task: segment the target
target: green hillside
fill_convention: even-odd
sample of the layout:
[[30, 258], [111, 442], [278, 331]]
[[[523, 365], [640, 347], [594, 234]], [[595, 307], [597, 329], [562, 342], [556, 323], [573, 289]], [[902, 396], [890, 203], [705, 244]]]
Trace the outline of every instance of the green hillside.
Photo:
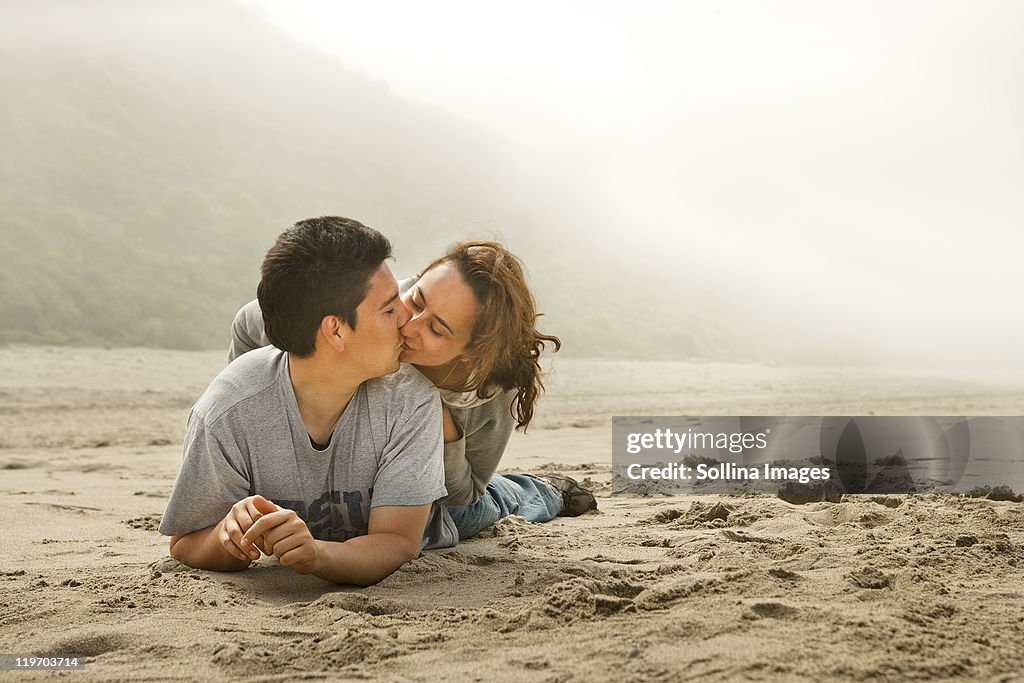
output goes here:
[[[396, 244], [398, 275], [415, 269], [458, 238], [499, 236], [525, 258], [545, 311], [544, 328], [564, 337], [567, 353], [643, 357], [718, 356], [736, 351], [722, 345], [727, 331], [704, 322], [714, 301], [680, 303], [669, 291], [680, 275], [656, 270], [614, 248], [598, 249], [585, 236], [600, 218], [576, 209], [586, 202], [549, 182], [550, 170], [504, 159], [485, 134], [442, 112], [407, 101], [326, 55], [293, 40], [247, 8], [224, 1], [160, 3], [129, 1], [98, 3], [55, 2], [41, 10], [28, 3], [8, 5], [0, 34], [0, 239], [0, 342], [163, 346], [190, 349], [223, 347], [234, 310], [254, 295], [259, 261], [277, 233], [299, 218], [327, 214], [347, 214], [381, 230]], [[618, 284], [639, 282], [650, 293], [639, 302]]]

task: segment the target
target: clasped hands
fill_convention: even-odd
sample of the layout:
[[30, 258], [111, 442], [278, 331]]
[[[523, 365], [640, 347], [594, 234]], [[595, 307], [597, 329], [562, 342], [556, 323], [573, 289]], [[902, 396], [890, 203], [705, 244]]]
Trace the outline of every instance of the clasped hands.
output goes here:
[[314, 573], [319, 560], [319, 549], [306, 523], [292, 510], [280, 507], [263, 497], [256, 495], [241, 500], [234, 504], [222, 521], [219, 537], [220, 542], [227, 552], [237, 559], [246, 561], [259, 559], [261, 550], [264, 554], [277, 556], [282, 564], [301, 574]]

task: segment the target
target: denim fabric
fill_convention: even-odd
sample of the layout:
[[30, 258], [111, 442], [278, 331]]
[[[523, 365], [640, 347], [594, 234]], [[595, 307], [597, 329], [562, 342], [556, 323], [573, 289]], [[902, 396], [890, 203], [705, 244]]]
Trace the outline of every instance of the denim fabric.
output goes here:
[[483, 495], [474, 504], [446, 508], [458, 531], [460, 540], [471, 538], [504, 517], [511, 515], [521, 516], [532, 522], [545, 522], [551, 520], [561, 511], [563, 502], [561, 492], [543, 480], [528, 474], [494, 474]]

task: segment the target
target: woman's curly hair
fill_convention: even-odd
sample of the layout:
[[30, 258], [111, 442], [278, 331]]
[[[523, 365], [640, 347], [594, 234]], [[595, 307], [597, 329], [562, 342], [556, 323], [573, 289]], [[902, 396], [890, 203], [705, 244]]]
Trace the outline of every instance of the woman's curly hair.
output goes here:
[[527, 285], [522, 262], [503, 245], [489, 241], [469, 241], [455, 244], [442, 256], [427, 266], [423, 273], [444, 264], [453, 264], [473, 292], [480, 306], [469, 343], [463, 353], [469, 373], [459, 387], [446, 387], [457, 391], [477, 391], [480, 398], [487, 398], [498, 387], [504, 390], [516, 389], [517, 395], [512, 404], [512, 414], [517, 422], [517, 427], [525, 430], [533, 417], [535, 402], [544, 388], [539, 360], [546, 343], [551, 343], [557, 352], [562, 344], [557, 337], [540, 333], [536, 328], [537, 314], [535, 300]]

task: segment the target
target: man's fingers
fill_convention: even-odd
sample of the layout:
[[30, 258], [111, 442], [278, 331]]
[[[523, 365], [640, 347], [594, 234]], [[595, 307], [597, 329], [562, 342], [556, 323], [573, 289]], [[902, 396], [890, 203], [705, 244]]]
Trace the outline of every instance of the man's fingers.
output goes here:
[[265, 552], [269, 555], [276, 555], [280, 558], [283, 546], [285, 550], [293, 548], [295, 543], [291, 542], [284, 543], [289, 539], [296, 539], [300, 544], [304, 536], [309, 536], [308, 529], [298, 517], [290, 517], [287, 521], [277, 526], [265, 535]]
[[279, 557], [281, 564], [289, 567], [298, 573], [303, 574], [307, 574], [313, 571], [317, 553], [315, 547], [307, 543], [299, 543], [295, 547], [283, 552], [279, 552]]
[[[248, 500], [244, 511], [239, 514], [244, 517], [240, 526], [242, 533], [246, 532], [263, 514]], [[259, 559], [259, 550], [268, 555], [264, 549], [263, 536], [254, 539], [251, 546], [243, 547], [249, 554], [252, 559]], [[238, 540], [241, 542], [241, 533]], [[255, 553], [253, 546], [257, 549]]]
[[256, 510], [262, 515], [264, 515], [279, 511], [283, 509], [272, 502], [261, 496], [257, 495], [250, 498], [251, 502]]
[[265, 513], [260, 512], [249, 498], [245, 503], [244, 514], [246, 515], [240, 520], [243, 533], [257, 520]]
[[301, 546], [282, 552], [279, 556], [278, 556], [281, 564], [289, 567], [298, 562], [304, 561], [306, 559], [302, 551]]
[[229, 531], [229, 535], [243, 553], [248, 556], [246, 559], [259, 559], [260, 555], [259, 551], [254, 545], [243, 540], [243, 535], [254, 523], [245, 502], [241, 502], [233, 507], [232, 513], [228, 515], [228, 519], [232, 522], [232, 527]]
[[239, 549], [231, 539], [227, 537], [226, 533], [222, 532], [221, 544], [225, 551], [237, 559], [242, 560], [246, 560], [245, 554]]
[[288, 519], [292, 511], [285, 510], [263, 497], [257, 495], [238, 501], [224, 519], [220, 536], [221, 544], [229, 554], [241, 560], [254, 560], [259, 559], [261, 551], [268, 554], [266, 533]]
[[266, 533], [285, 521], [292, 515], [291, 511], [283, 509], [258, 494], [237, 502], [225, 518], [221, 543], [230, 554], [242, 560], [254, 560], [259, 559], [261, 551], [266, 554], [272, 554], [272, 550], [267, 547]]
[[222, 546], [231, 554], [235, 557], [241, 560], [249, 559], [241, 547], [241, 543], [242, 533], [235, 520], [230, 516], [225, 518], [222, 530], [221, 541]]
[[303, 545], [304, 538], [298, 535], [292, 535], [279, 540], [273, 544], [273, 553], [279, 558], [283, 560], [284, 556], [290, 551]]
[[265, 535], [272, 529], [287, 520], [289, 511], [281, 511], [266, 514], [254, 522], [252, 526], [247, 530], [242, 537], [243, 545], [247, 544], [251, 544], [260, 537]]

